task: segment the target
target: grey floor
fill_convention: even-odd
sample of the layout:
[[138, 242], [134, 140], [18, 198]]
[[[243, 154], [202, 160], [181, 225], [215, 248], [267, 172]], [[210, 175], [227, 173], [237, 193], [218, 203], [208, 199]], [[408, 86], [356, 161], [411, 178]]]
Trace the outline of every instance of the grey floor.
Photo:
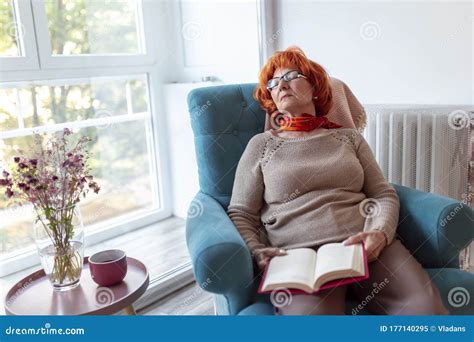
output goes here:
[[201, 289], [195, 281], [194, 283], [188, 285], [181, 289], [172, 293], [149, 307], [143, 309], [138, 312], [139, 315], [214, 315], [213, 295], [212, 294]]

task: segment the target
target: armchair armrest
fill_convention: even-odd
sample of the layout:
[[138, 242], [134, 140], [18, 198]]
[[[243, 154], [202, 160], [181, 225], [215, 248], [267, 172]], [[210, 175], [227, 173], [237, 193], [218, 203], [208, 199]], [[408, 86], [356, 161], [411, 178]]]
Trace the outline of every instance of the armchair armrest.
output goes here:
[[232, 316], [251, 304], [253, 293], [253, 261], [247, 246], [223, 208], [217, 201], [210, 196], [199, 191], [191, 203], [191, 207], [197, 210], [189, 210], [186, 222], [186, 241], [192, 260], [194, 276], [199, 286], [207, 291], [225, 295], [229, 305], [229, 312]]
[[442, 299], [446, 307], [450, 311], [450, 315], [474, 315], [474, 301], [470, 299], [469, 293], [472, 293], [472, 289], [474, 288], [474, 274], [459, 269], [447, 268], [427, 268], [426, 270], [429, 275], [438, 288]]
[[397, 233], [403, 243], [424, 267], [438, 268], [459, 268], [459, 252], [471, 242], [474, 236], [474, 230], [473, 226], [474, 218], [473, 210], [464, 203], [451, 198], [421, 191], [396, 184], [390, 184], [396, 189], [400, 202], [400, 215]]

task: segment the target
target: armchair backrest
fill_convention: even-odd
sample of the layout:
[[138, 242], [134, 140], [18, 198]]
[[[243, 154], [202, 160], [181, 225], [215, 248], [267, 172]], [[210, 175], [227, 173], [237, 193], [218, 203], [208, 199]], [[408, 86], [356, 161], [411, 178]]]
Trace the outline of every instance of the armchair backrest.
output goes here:
[[252, 98], [256, 83], [241, 84], [217, 86], [194, 89], [188, 95], [188, 105], [194, 137], [199, 176], [200, 190], [214, 198], [226, 209], [229, 204], [237, 165], [248, 142], [255, 134], [263, 132], [265, 121], [265, 113], [260, 107], [259, 103]]

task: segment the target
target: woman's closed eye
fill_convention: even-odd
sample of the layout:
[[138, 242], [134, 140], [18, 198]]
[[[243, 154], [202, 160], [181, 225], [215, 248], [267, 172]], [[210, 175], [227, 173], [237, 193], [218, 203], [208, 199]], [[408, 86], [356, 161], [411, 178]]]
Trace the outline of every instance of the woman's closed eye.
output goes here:
[[267, 82], [267, 88], [268, 90], [272, 90], [278, 86], [280, 82], [281, 78], [282, 79], [287, 82], [289, 82], [295, 79], [302, 77], [302, 78], [306, 78], [306, 76], [302, 74], [298, 71], [296, 70], [291, 70], [280, 77], [276, 77], [271, 79]]

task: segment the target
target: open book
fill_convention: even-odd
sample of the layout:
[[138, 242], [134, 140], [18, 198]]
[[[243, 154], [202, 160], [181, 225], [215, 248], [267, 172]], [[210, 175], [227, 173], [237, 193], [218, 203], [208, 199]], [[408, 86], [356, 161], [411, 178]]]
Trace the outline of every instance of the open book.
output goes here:
[[321, 290], [363, 280], [369, 277], [367, 257], [363, 243], [356, 244], [345, 246], [341, 243], [330, 243], [320, 247], [317, 252], [313, 249], [309, 248], [304, 248], [288, 249], [286, 255], [272, 257], [265, 269], [258, 291], [260, 293], [266, 293], [279, 288], [286, 288], [292, 293], [316, 293]]

